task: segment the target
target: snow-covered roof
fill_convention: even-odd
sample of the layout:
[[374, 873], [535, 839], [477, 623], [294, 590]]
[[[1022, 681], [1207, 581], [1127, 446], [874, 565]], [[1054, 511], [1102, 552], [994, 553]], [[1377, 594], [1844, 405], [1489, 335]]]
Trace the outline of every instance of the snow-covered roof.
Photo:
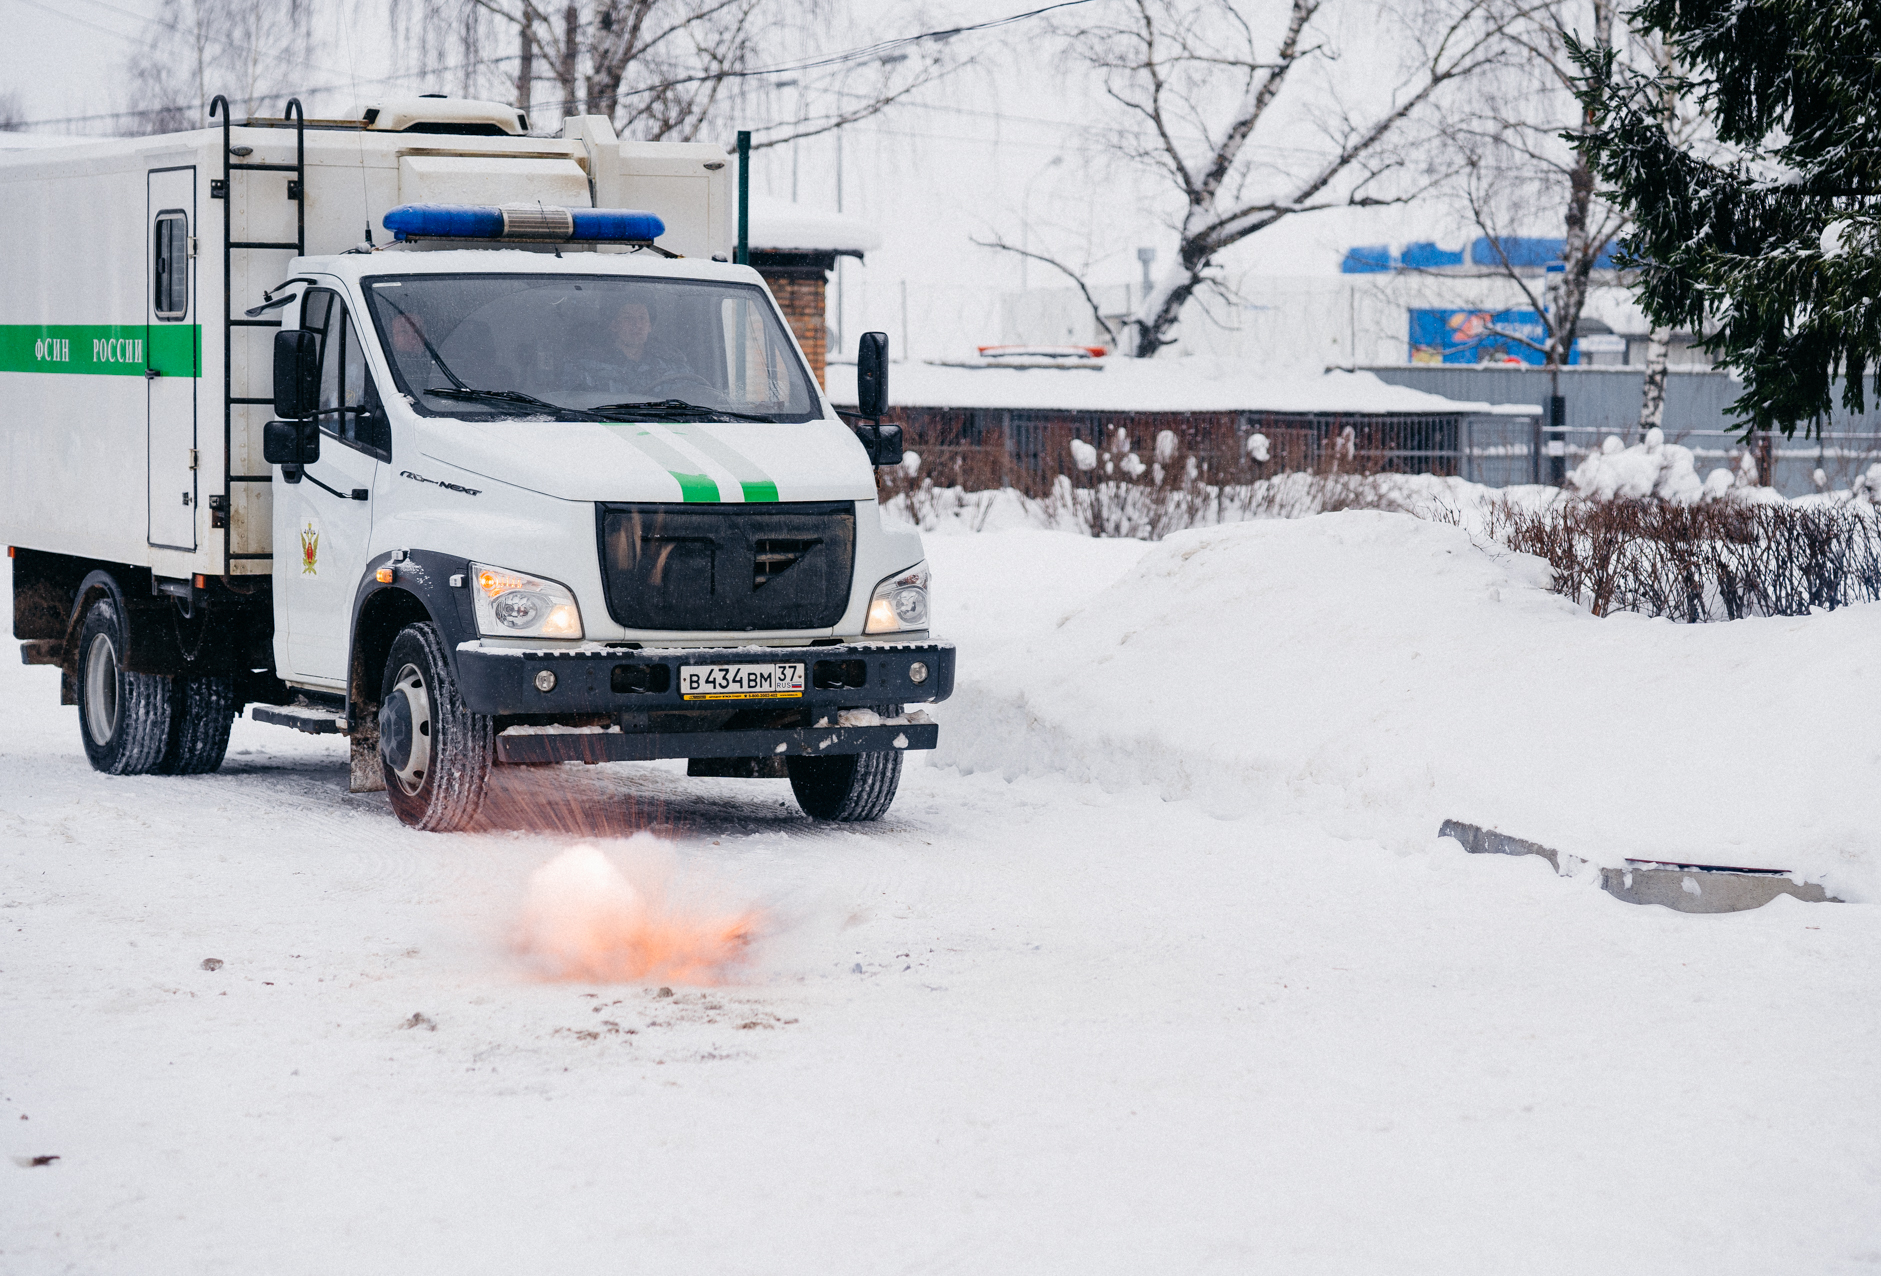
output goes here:
[[0, 131], [0, 152], [9, 151], [41, 150], [98, 143], [117, 139], [106, 137]]
[[753, 249], [819, 251], [845, 253], [860, 253], [880, 247], [881, 237], [871, 225], [850, 216], [807, 209], [789, 201], [752, 194], [749, 200], [749, 239]]
[[[890, 368], [890, 402], [904, 406], [1083, 411], [1259, 411], [1295, 413], [1400, 413], [1434, 415], [1489, 414], [1535, 415], [1540, 409], [1530, 404], [1500, 405], [1452, 400], [1435, 394], [1386, 383], [1372, 373], [1332, 371], [1316, 376], [1265, 376], [1232, 361], [1201, 358], [1146, 360], [1110, 357], [1061, 367], [1013, 367], [899, 363]], [[827, 371], [830, 397], [839, 405], [856, 404], [854, 364], [831, 364]]]

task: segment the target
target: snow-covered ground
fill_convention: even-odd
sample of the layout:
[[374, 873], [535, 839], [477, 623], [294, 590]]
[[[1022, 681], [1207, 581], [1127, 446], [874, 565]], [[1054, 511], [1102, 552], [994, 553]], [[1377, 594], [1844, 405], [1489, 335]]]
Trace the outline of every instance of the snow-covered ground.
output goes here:
[[[1483, 555], [1458, 530], [1391, 515], [1345, 514], [1185, 533], [1155, 546], [1024, 529], [930, 538], [940, 627], [961, 643], [961, 679], [933, 765], [915, 765], [881, 826], [832, 830], [799, 817], [780, 782], [689, 780], [675, 764], [505, 772], [494, 828], [452, 837], [404, 830], [377, 795], [347, 796], [342, 745], [244, 721], [219, 775], [113, 780], [90, 772], [50, 670], [0, 665], [0, 1126], [11, 1162], [0, 1163], [0, 1270], [12, 1273], [650, 1270], [694, 1272], [1837, 1272], [1881, 1264], [1881, 1034], [1875, 905], [1777, 902], [1753, 913], [1701, 917], [1624, 905], [1536, 860], [1467, 855], [1433, 835], [1448, 815], [1602, 858], [1660, 844], [1779, 852], [1872, 899], [1874, 637], [1881, 609], [1697, 627], [1582, 615], [1536, 586], [1530, 565]], [[758, 917], [750, 962], [720, 986], [546, 982], [511, 946], [535, 873], [583, 843], [695, 910]]]

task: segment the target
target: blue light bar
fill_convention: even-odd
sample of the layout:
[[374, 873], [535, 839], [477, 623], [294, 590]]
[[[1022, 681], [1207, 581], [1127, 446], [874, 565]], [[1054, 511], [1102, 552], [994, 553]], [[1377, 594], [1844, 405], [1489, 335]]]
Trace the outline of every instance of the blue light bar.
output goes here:
[[496, 239], [503, 235], [504, 221], [501, 211], [495, 207], [430, 204], [410, 204], [393, 209], [383, 217], [383, 226], [401, 240], [411, 237], [428, 237]]
[[408, 204], [390, 210], [381, 220], [398, 241], [421, 238], [447, 238], [530, 241], [651, 243], [666, 232], [662, 219], [648, 212], [614, 209], [572, 209], [538, 206], [499, 207], [434, 204]]
[[577, 209], [570, 209], [573, 221], [572, 239], [576, 241], [604, 241], [651, 242], [665, 233], [666, 228], [662, 219], [656, 215], [642, 211], [611, 209]]

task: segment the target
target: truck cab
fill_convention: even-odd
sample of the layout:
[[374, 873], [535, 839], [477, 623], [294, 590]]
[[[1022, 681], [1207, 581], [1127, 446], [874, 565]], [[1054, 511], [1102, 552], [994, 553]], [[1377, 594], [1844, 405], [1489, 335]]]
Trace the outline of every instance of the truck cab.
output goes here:
[[895, 459], [840, 420], [810, 373], [762, 280], [750, 267], [641, 253], [556, 255], [513, 247], [428, 250], [416, 246], [295, 260], [277, 347], [278, 467], [274, 541], [298, 551], [274, 558], [275, 669], [290, 686], [348, 697], [356, 739], [375, 739], [384, 784], [399, 814], [418, 826], [455, 825], [484, 745], [496, 763], [688, 756], [698, 774], [790, 776], [811, 814], [872, 819], [891, 801], [901, 753], [937, 730], [903, 708], [947, 693], [952, 650], [929, 640], [926, 570], [917, 533], [881, 523], [872, 466]]

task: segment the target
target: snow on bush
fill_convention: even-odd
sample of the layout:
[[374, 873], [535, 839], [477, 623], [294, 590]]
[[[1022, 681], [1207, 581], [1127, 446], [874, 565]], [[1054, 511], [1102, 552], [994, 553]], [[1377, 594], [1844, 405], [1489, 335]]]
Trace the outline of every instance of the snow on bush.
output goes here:
[[1069, 448], [1075, 465], [1080, 472], [1089, 472], [1096, 468], [1098, 461], [1097, 449], [1083, 440], [1073, 437], [1069, 442]]
[[1654, 498], [1684, 505], [1730, 494], [1736, 483], [1729, 469], [1715, 469], [1705, 481], [1698, 478], [1691, 449], [1665, 442], [1662, 430], [1654, 428], [1647, 432], [1643, 441], [1628, 448], [1615, 436], [1610, 436], [1567, 476], [1570, 489], [1585, 499], [1602, 500]]
[[1264, 464], [1270, 460], [1270, 441], [1264, 433], [1255, 432], [1250, 434], [1246, 441], [1246, 451], [1251, 460], [1257, 463]]

